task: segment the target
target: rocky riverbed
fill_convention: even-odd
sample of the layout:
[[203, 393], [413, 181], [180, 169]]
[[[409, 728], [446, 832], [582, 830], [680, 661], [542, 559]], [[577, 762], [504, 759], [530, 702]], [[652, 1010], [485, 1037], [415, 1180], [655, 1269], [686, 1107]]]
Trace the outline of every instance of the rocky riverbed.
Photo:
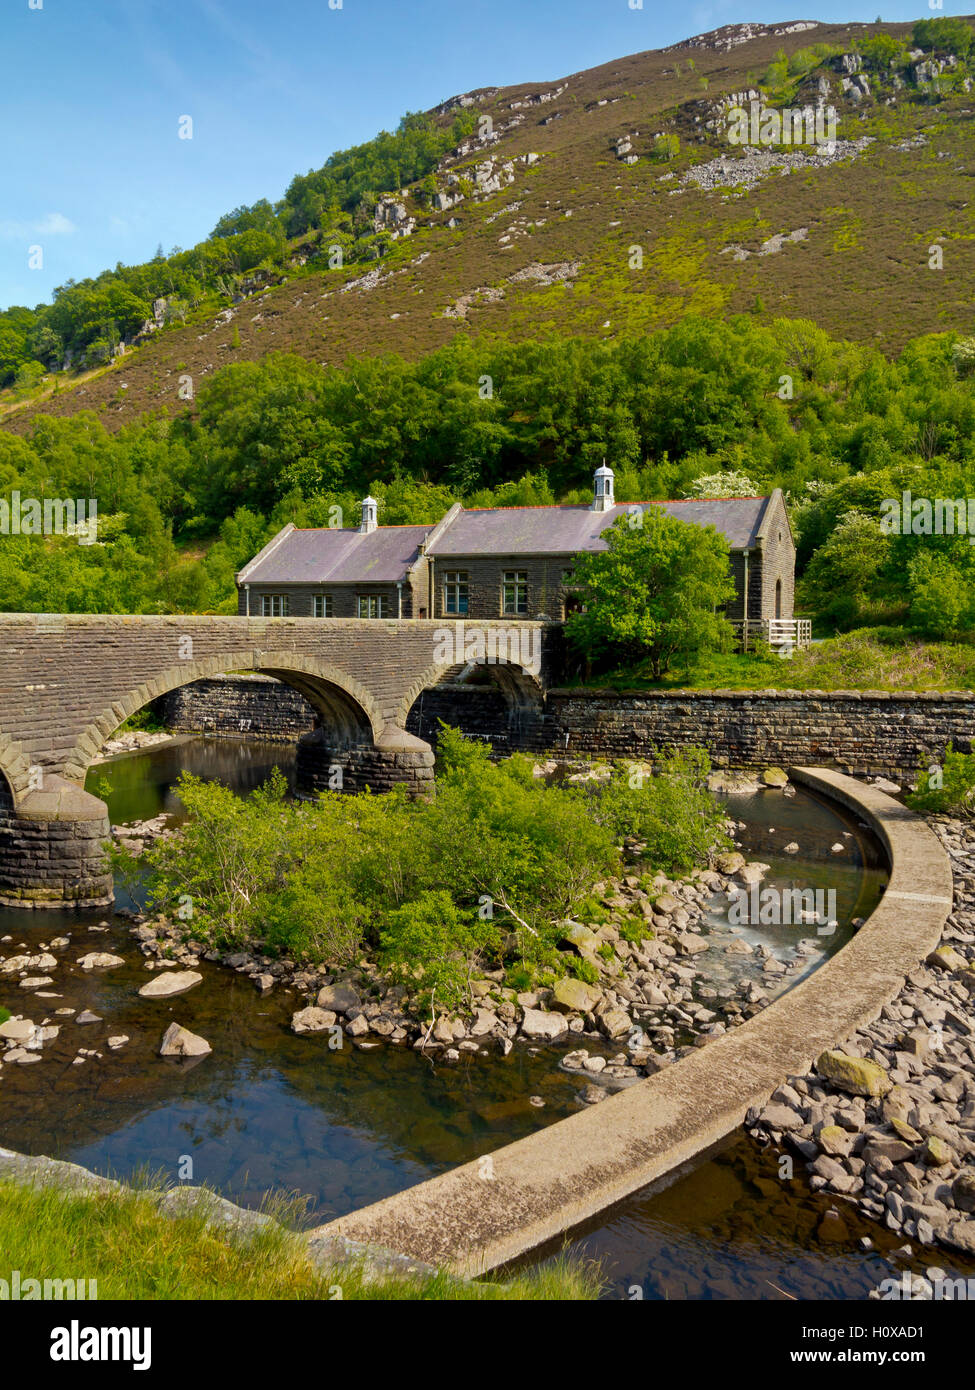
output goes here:
[[808, 1075], [789, 1078], [763, 1109], [750, 1112], [747, 1121], [751, 1135], [762, 1145], [773, 1145], [806, 1167], [811, 1188], [836, 1196], [838, 1213], [845, 1202], [921, 1247], [937, 1245], [975, 1255], [975, 1011], [975, 824], [937, 815], [929, 820], [950, 858], [954, 882], [954, 906], [937, 949], [908, 976], [903, 989], [872, 1025], [857, 1032], [842, 1047], [822, 1054]]

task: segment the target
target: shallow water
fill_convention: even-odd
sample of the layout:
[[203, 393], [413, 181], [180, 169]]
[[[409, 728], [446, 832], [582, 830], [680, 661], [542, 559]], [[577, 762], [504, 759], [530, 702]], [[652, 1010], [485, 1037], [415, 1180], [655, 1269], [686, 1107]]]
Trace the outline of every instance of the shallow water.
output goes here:
[[[261, 997], [247, 978], [202, 962], [203, 984], [169, 1001], [143, 1001], [135, 991], [149, 976], [124, 923], [98, 912], [72, 913], [1, 911], [6, 954], [23, 942], [35, 951], [56, 935], [71, 935], [48, 1000], [3, 986], [4, 1004], [63, 1026], [38, 1063], [4, 1068], [2, 1142], [16, 1149], [59, 1156], [123, 1178], [141, 1170], [210, 1184], [235, 1200], [256, 1205], [269, 1189], [297, 1192], [310, 1200], [307, 1220], [321, 1221], [379, 1199], [572, 1113], [578, 1108], [579, 1077], [557, 1069], [560, 1048], [514, 1049], [509, 1057], [468, 1055], [458, 1064], [437, 1063], [394, 1045], [330, 1051], [327, 1036], [297, 1037], [288, 1026], [299, 996], [279, 987]], [[778, 1183], [764, 1191], [755, 1183], [770, 1163], [743, 1138], [661, 1194], [637, 1197], [574, 1235], [573, 1247], [600, 1255], [610, 1276], [612, 1295], [656, 1297], [780, 1297], [768, 1285], [801, 1289], [798, 1296], [862, 1296], [870, 1285], [870, 1259], [833, 1244], [820, 1254], [815, 1231], [829, 1202], [809, 1196], [801, 1173], [786, 1201]], [[785, 989], [848, 939], [850, 918], [869, 914], [885, 881], [876, 845], [851, 822], [807, 793], [765, 792], [729, 798], [729, 813], [747, 826], [737, 832], [744, 854], [771, 864], [767, 885], [836, 889], [839, 929], [775, 987]], [[115, 824], [180, 810], [172, 785], [181, 769], [246, 790], [260, 783], [274, 765], [293, 778], [294, 749], [284, 745], [188, 738], [93, 767], [87, 785], [101, 794], [108, 779], [111, 816]], [[731, 993], [744, 972], [761, 979], [760, 963], [713, 949], [695, 963], [709, 968], [702, 996], [709, 1004]], [[156, 1055], [161, 1034], [174, 1020], [209, 1039], [215, 1051], [195, 1064], [168, 1061]], [[815, 936], [815, 925], [740, 928], [790, 962], [798, 938]], [[92, 948], [126, 956], [124, 968], [86, 973], [73, 963]], [[54, 1014], [58, 1007], [90, 1008], [104, 1020], [87, 1026]], [[714, 914], [705, 925], [717, 945], [733, 935], [724, 916]], [[130, 1039], [119, 1051], [108, 1050], [106, 1038], [119, 1033]], [[103, 1054], [74, 1065], [79, 1046]], [[801, 846], [797, 857], [781, 852], [791, 839]], [[878, 1228], [850, 1221], [855, 1235]]]

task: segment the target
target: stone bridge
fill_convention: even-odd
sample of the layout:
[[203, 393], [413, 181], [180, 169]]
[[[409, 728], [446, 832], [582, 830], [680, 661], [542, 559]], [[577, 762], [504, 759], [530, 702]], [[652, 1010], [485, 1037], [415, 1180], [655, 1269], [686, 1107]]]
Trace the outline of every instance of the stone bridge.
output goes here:
[[433, 750], [404, 729], [410, 708], [424, 689], [470, 665], [485, 665], [512, 704], [539, 702], [561, 665], [561, 627], [539, 622], [490, 622], [166, 616], [0, 615], [0, 902], [25, 906], [90, 906], [110, 903], [113, 889], [101, 848], [109, 833], [106, 804], [84, 791], [85, 773], [104, 743], [129, 716], [176, 687], [225, 672], [262, 672], [298, 689], [318, 712], [320, 727], [299, 745], [299, 780], [305, 787], [384, 790], [401, 781], [420, 794], [433, 778]]

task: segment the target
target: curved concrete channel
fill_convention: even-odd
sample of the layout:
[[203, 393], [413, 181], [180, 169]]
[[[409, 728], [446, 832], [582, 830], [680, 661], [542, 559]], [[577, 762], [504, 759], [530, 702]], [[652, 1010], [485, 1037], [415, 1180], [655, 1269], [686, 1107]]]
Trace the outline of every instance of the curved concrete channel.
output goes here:
[[859, 1028], [873, 1022], [901, 988], [908, 974], [938, 943], [952, 903], [952, 870], [940, 842], [924, 821], [891, 798], [840, 773], [823, 769], [793, 768], [791, 778], [843, 804], [868, 823], [888, 851], [890, 879], [880, 904], [853, 938], [815, 972], [746, 1023], [661, 1072], [589, 1108], [490, 1154], [311, 1231], [312, 1245], [346, 1250], [361, 1243], [398, 1252], [416, 1261], [472, 1276], [487, 1272], [561, 1234], [694, 1159], [741, 1126], [749, 1107], [763, 1104], [788, 1075], [806, 1072], [820, 1052], [843, 1043]]

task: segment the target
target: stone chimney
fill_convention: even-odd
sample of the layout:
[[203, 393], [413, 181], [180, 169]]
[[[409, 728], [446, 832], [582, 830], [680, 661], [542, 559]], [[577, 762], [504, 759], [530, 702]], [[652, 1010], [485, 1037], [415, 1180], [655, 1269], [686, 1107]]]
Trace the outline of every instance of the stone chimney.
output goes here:
[[597, 469], [594, 475], [594, 494], [592, 508], [595, 512], [604, 512], [615, 508], [614, 489], [614, 473], [606, 464], [604, 460], [602, 465]]
[[368, 495], [361, 503], [361, 516], [360, 533], [366, 534], [374, 531], [378, 528], [377, 513], [377, 500]]

